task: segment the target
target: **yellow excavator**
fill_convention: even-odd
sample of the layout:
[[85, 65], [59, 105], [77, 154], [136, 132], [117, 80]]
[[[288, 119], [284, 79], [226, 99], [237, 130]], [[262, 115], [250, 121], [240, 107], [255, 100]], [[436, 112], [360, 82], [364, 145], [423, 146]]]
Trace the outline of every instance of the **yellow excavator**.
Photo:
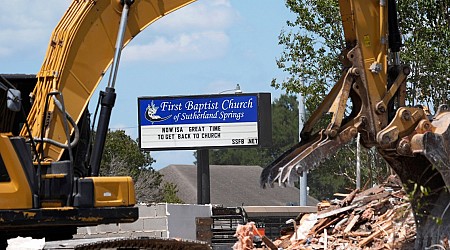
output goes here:
[[[340, 10], [346, 45], [342, 50], [340, 59], [343, 69], [341, 78], [334, 86], [316, 111], [312, 113], [301, 132], [301, 141], [263, 170], [260, 181], [263, 186], [278, 183], [283, 184], [297, 178], [296, 176], [319, 165], [322, 160], [335, 152], [338, 148], [352, 140], [360, 133], [362, 145], [369, 148], [376, 147], [378, 151], [390, 165], [400, 178], [408, 193], [412, 194], [411, 202], [417, 227], [416, 249], [421, 249], [450, 236], [450, 113], [448, 105], [441, 105], [431, 118], [422, 107], [409, 107], [405, 102], [407, 77], [410, 72], [410, 67], [401, 64], [399, 55], [402, 44], [397, 19], [396, 0], [339, 0]], [[318, 122], [323, 114], [332, 113], [331, 120], [325, 129], [317, 129]], [[346, 109], [351, 109], [351, 114], [345, 115]]]
[[[156, 20], [192, 2], [192, 0], [74, 0], [52, 33], [45, 58], [40, 71], [35, 75], [0, 75], [0, 239], [3, 243], [8, 238], [19, 236], [44, 237], [48, 240], [66, 239], [72, 237], [78, 226], [91, 226], [100, 224], [134, 222], [138, 217], [133, 180], [128, 176], [106, 177], [98, 176], [103, 151], [111, 113], [115, 100], [115, 82], [122, 49], [139, 33]], [[100, 92], [100, 101], [101, 107], [94, 145], [90, 147], [88, 103], [109, 66], [111, 68], [108, 84], [105, 91]]]
[[[74, 0], [53, 32], [42, 67], [37, 75], [0, 75], [0, 238], [4, 239], [20, 235], [44, 236], [48, 239], [70, 238], [78, 226], [88, 226], [106, 223], [131, 222], [138, 218], [133, 183], [130, 177], [98, 177], [99, 167], [110, 117], [115, 100], [115, 82], [122, 48], [152, 22], [196, 0]], [[367, 147], [375, 147], [397, 173], [409, 192], [414, 194], [412, 201], [417, 227], [417, 249], [422, 248], [448, 235], [450, 228], [450, 196], [448, 189], [450, 182], [450, 114], [448, 106], [442, 104], [431, 119], [421, 107], [408, 107], [405, 102], [406, 79], [410, 68], [400, 63], [401, 40], [397, 25], [396, 0], [339, 0], [346, 45], [341, 54], [343, 69], [342, 76], [304, 126], [300, 142], [263, 170], [261, 180], [262, 185], [289, 182], [293, 177], [319, 165], [321, 161], [361, 133], [361, 143]], [[89, 143], [89, 117], [87, 105], [108, 67], [111, 67], [108, 85], [100, 94], [101, 109], [93, 147]], [[333, 113], [331, 121], [325, 129], [316, 132], [318, 122], [324, 113]], [[426, 195], [414, 192], [416, 185], [431, 191]], [[352, 113], [345, 116], [350, 101]]]

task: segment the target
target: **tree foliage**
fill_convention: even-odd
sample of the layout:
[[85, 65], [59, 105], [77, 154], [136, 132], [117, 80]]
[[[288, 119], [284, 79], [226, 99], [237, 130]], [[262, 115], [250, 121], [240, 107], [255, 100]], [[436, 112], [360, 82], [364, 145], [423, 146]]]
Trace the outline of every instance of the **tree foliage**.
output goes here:
[[[286, 0], [286, 7], [297, 16], [293, 21], [287, 20], [288, 29], [281, 31], [279, 38], [279, 44], [285, 48], [277, 62], [278, 67], [289, 74], [288, 78], [280, 80], [275, 79], [271, 82], [273, 87], [284, 89], [289, 92], [302, 93], [306, 98], [306, 102], [308, 110], [314, 110], [340, 75], [341, 65], [338, 59], [341, 52], [345, 45], [339, 7], [338, 0]], [[413, 73], [408, 77], [408, 100], [411, 105], [421, 103], [436, 109], [437, 105], [450, 102], [449, 72], [450, 58], [450, 2], [437, 0], [403, 0], [398, 2], [399, 23], [404, 45], [401, 54], [402, 63], [410, 65]]]
[[[286, 79], [273, 79], [272, 86], [283, 89], [290, 93], [301, 93], [305, 96], [307, 110], [313, 111], [321, 102], [331, 86], [336, 83], [343, 67], [338, 59], [341, 51], [345, 46], [338, 0], [286, 0], [286, 7], [296, 15], [296, 19], [287, 21], [287, 29], [280, 32], [279, 39], [279, 44], [285, 48], [277, 61], [278, 67], [289, 75]], [[450, 104], [449, 68], [450, 64], [450, 2], [437, 0], [403, 0], [398, 2], [398, 6], [400, 30], [403, 35], [404, 45], [400, 55], [402, 63], [411, 65], [412, 72], [408, 79], [407, 87], [408, 95], [408, 103], [412, 105], [423, 104], [436, 108], [438, 104], [445, 103]], [[317, 188], [310, 188], [312, 194], [319, 198], [324, 197], [330, 197], [330, 188], [326, 187], [329, 182], [341, 187], [345, 186], [340, 178], [333, 179], [328, 175], [314, 175], [314, 171], [326, 169], [338, 176], [345, 178], [345, 182], [350, 183], [354, 182], [354, 176], [355, 142], [341, 148], [340, 153], [332, 156], [322, 164], [319, 170], [315, 170], [310, 174], [309, 185]], [[388, 174], [390, 170], [382, 158], [372, 149], [365, 150], [363, 161], [363, 181], [369, 185], [378, 181]]]
[[399, 23], [403, 33], [404, 47], [402, 54], [402, 58], [405, 63], [411, 66], [412, 72], [409, 78], [408, 98], [411, 104], [424, 103], [435, 110], [439, 104], [450, 104], [450, 75], [449, 71], [450, 63], [450, 1], [426, 0], [415, 1], [409, 0], [403, 0], [398, 2], [399, 16]]
[[151, 157], [149, 152], [144, 152], [139, 149], [138, 142], [134, 140], [122, 130], [116, 130], [114, 131], [109, 131], [107, 135], [104, 151], [101, 162], [100, 175], [107, 176], [131, 176], [135, 184], [136, 197], [138, 202], [150, 203], [155, 202], [181, 202], [176, 195], [177, 189], [176, 184], [168, 183], [163, 184], [162, 179], [163, 175], [151, 168], [151, 164], [155, 161]]
[[[134, 140], [122, 130], [116, 130], [114, 131], [109, 131], [106, 139], [105, 146], [101, 163], [100, 174], [103, 175], [110, 175], [117, 174], [122, 175], [127, 173], [135, 179], [139, 176], [141, 168], [149, 167], [154, 160], [151, 157], [149, 152], [142, 152], [139, 148], [138, 143]], [[117, 162], [126, 163], [120, 166], [122, 167], [116, 168]]]
[[337, 81], [340, 75], [341, 67], [338, 58], [344, 44], [344, 40], [340, 23], [338, 0], [332, 0], [300, 1], [295, 0], [286, 0], [286, 7], [298, 16], [294, 21], [287, 21], [288, 30], [283, 30], [279, 36], [279, 44], [283, 46], [284, 50], [277, 62], [279, 68], [288, 73], [289, 76], [281, 81], [273, 78], [272, 83], [272, 87], [285, 89], [289, 93], [302, 93], [305, 97], [307, 110], [314, 110], [325, 96], [332, 84]]
[[164, 195], [164, 199], [163, 197], [164, 202], [171, 203], [183, 203], [183, 201], [177, 196], [178, 188], [176, 184], [168, 182], [165, 182], [163, 187]]

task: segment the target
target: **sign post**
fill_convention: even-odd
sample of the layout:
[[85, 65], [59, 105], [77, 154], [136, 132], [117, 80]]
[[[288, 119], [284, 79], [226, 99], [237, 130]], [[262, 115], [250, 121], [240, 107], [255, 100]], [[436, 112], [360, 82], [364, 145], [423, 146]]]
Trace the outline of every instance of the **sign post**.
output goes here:
[[197, 203], [200, 204], [210, 204], [210, 179], [209, 156], [209, 150], [207, 149], [198, 149], [197, 152]]

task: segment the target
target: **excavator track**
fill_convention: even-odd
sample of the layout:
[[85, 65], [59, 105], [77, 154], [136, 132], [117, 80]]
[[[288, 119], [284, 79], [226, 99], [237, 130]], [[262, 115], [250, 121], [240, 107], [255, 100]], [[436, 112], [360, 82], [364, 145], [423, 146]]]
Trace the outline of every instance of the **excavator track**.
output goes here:
[[176, 239], [170, 239], [146, 237], [128, 238], [123, 238], [119, 237], [117, 238], [89, 239], [68, 240], [62, 241], [47, 242], [44, 249], [74, 249], [78, 250], [101, 249], [142, 249], [175, 250], [208, 250], [212, 248], [205, 242]]

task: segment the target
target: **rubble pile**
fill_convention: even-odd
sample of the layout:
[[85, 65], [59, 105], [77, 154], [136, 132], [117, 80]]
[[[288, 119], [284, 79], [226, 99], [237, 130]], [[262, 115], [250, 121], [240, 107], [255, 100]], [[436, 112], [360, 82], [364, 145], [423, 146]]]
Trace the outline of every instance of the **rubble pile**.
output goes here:
[[287, 249], [401, 249], [404, 244], [413, 242], [415, 238], [415, 224], [410, 204], [399, 180], [392, 176], [385, 183], [360, 192], [356, 190], [345, 196], [345, 198], [332, 204], [327, 202], [318, 204], [319, 212], [315, 214], [307, 214], [302, 217], [296, 231], [282, 237], [274, 243], [279, 247]]
[[302, 216], [298, 228], [274, 242], [279, 247], [285, 249], [403, 249], [404, 245], [413, 242], [415, 238], [415, 224], [410, 204], [399, 180], [395, 176], [390, 176], [385, 183], [362, 191], [355, 190], [334, 204], [328, 202], [318, 203], [318, 214], [306, 214]]
[[369, 249], [413, 249], [416, 231], [413, 214], [407, 196], [401, 185], [400, 181], [392, 175], [385, 183], [362, 191], [357, 190], [345, 195], [343, 199], [330, 202], [323, 202], [318, 204], [318, 214], [300, 214], [296, 221], [290, 220], [286, 223], [294, 223], [290, 230], [285, 232], [285, 234], [273, 242], [277, 249]]
[[234, 250], [248, 250], [253, 249], [253, 239], [255, 235], [254, 234], [254, 229], [255, 227], [253, 222], [250, 222], [245, 225], [238, 225], [237, 230], [236, 228], [236, 233], [234, 236], [238, 238], [238, 240], [233, 247]]

